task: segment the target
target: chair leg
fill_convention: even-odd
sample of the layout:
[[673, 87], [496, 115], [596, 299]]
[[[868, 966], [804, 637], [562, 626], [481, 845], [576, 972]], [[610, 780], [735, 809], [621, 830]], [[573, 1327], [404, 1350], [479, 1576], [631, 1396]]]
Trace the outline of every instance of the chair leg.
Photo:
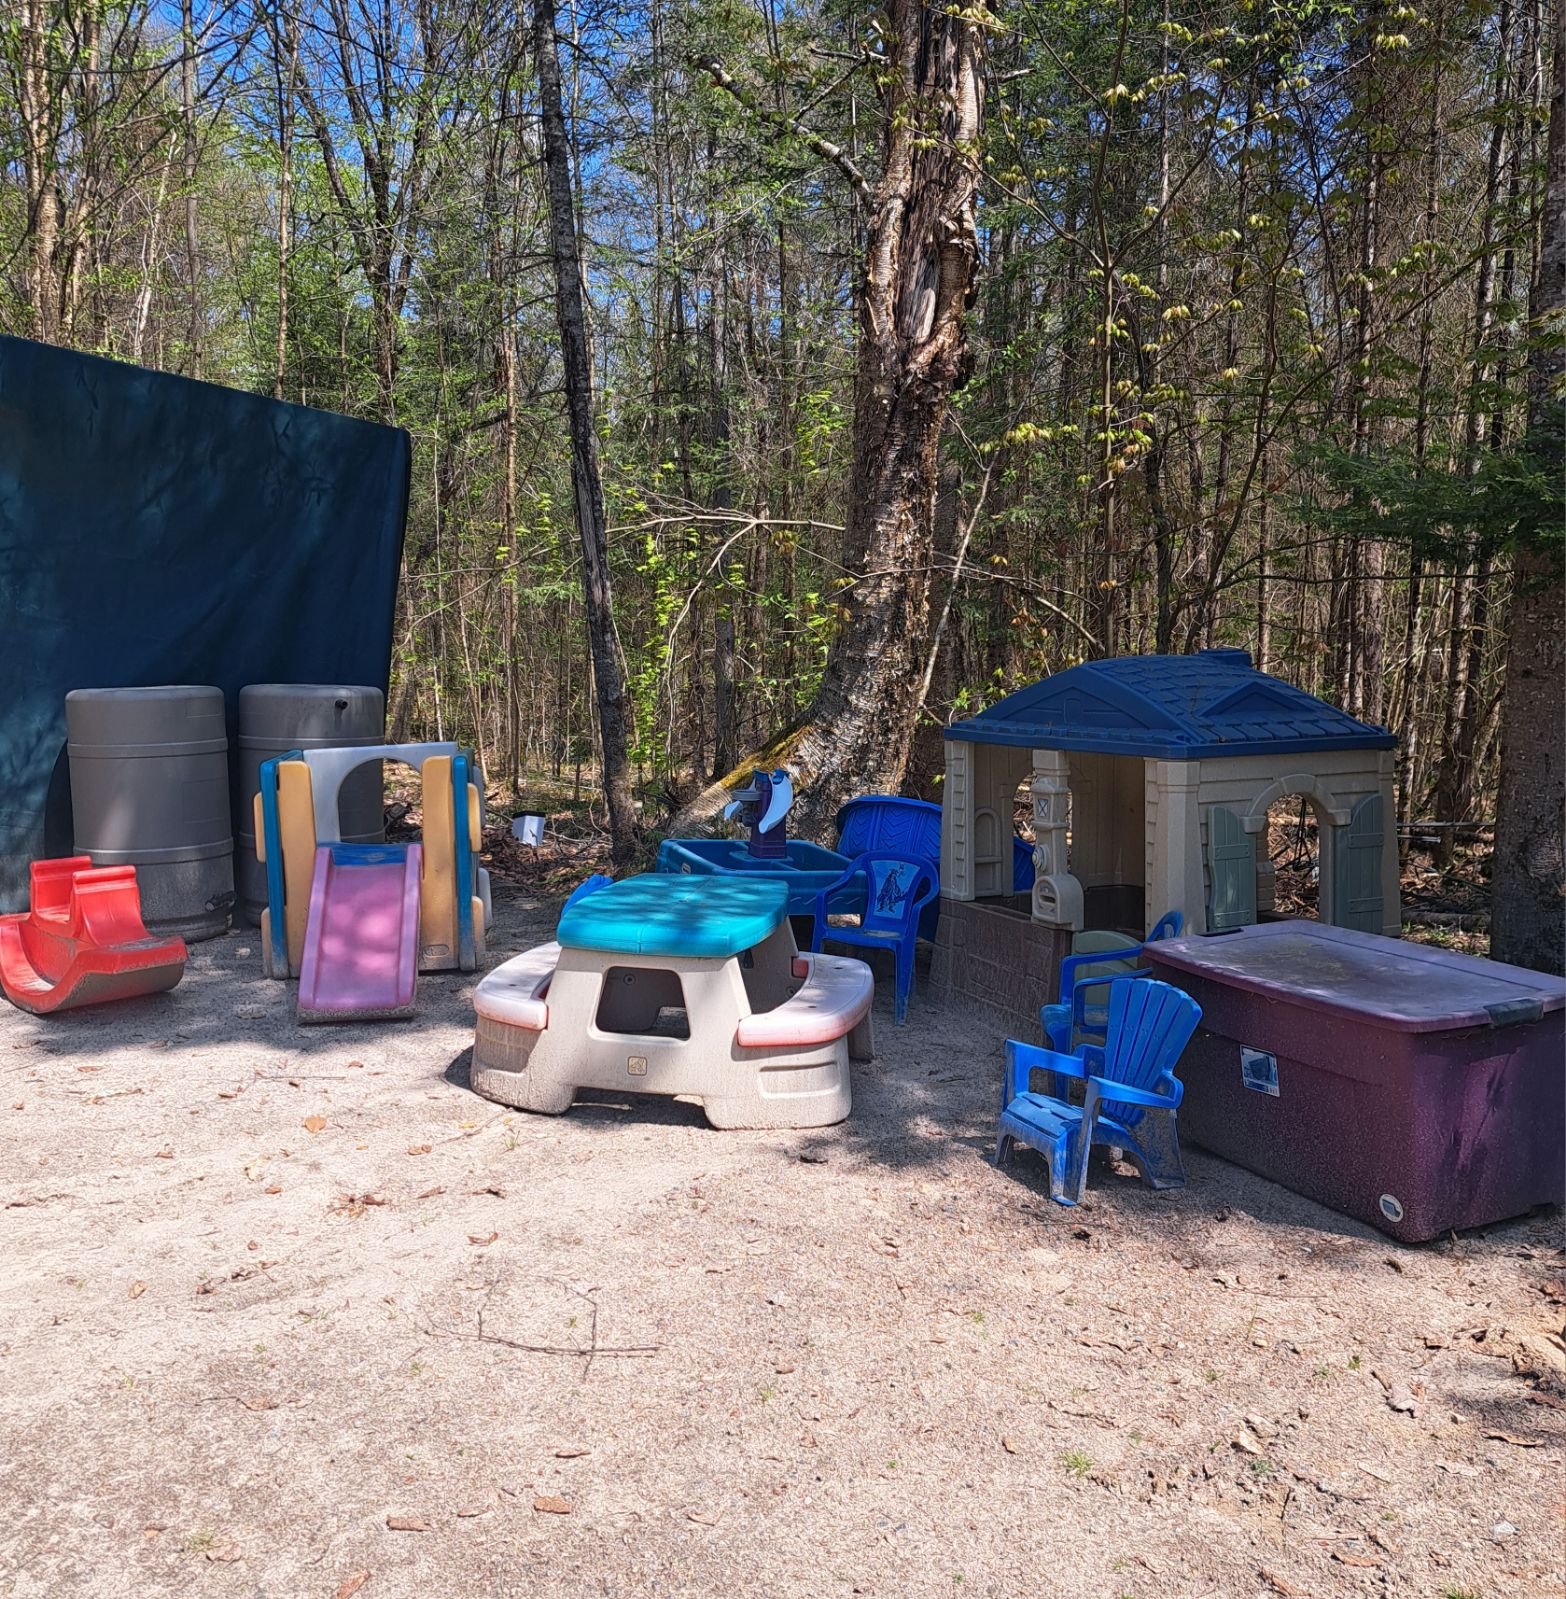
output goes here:
[[1187, 1184], [1179, 1146], [1175, 1113], [1151, 1112], [1144, 1117], [1138, 1129], [1138, 1146], [1136, 1151], [1145, 1181], [1156, 1190], [1180, 1188]]
[[895, 973], [895, 1021], [898, 1026], [905, 1025], [908, 1001], [913, 979], [913, 960], [914, 948], [911, 941], [897, 947]]
[[993, 1164], [998, 1167], [1004, 1166], [1008, 1161], [1014, 1140], [1010, 1135], [1003, 1132], [998, 1135], [994, 1157]]

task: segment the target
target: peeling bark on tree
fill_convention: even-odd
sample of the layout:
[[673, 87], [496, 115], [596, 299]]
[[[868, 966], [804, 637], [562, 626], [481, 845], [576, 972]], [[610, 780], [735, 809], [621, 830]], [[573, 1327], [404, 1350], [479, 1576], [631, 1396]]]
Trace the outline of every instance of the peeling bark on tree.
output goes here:
[[882, 81], [881, 172], [871, 191], [859, 315], [852, 467], [848, 498], [846, 562], [851, 581], [839, 596], [840, 617], [819, 689], [802, 722], [685, 807], [673, 824], [676, 829], [710, 818], [733, 783], [754, 765], [788, 764], [796, 774], [797, 816], [804, 831], [818, 831], [848, 797], [869, 790], [896, 792], [903, 779], [918, 709], [923, 651], [928, 628], [939, 446], [952, 394], [968, 373], [964, 313], [971, 302], [978, 254], [974, 210], [985, 87], [986, 31], [967, 17], [913, 0], [893, 0]]

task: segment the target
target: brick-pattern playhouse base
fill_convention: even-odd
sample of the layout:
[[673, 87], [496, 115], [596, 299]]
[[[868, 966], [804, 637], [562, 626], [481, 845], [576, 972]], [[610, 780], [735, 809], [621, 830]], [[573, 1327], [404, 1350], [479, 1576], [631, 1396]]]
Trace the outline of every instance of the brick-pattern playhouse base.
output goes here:
[[930, 992], [936, 1000], [965, 1008], [981, 1006], [1007, 1035], [1028, 1042], [1040, 1042], [1039, 1008], [1056, 996], [1061, 961], [1070, 951], [1072, 930], [1050, 926], [1032, 919], [1028, 894], [969, 901], [958, 900], [943, 894], [930, 971]]

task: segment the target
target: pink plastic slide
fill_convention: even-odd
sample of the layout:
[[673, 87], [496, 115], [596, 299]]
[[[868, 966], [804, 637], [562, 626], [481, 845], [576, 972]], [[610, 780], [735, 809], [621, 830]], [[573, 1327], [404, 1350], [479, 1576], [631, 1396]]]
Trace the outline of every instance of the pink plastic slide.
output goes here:
[[301, 1022], [400, 1018], [414, 1015], [419, 949], [421, 845], [398, 846], [330, 844], [316, 850], [298, 997], [298, 1017]]

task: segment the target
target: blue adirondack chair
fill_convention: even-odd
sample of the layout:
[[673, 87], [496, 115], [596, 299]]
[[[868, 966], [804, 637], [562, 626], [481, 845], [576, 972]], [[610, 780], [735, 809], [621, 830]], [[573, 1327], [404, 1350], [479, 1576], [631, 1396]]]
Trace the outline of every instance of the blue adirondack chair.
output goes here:
[[[995, 1164], [1004, 1164], [1015, 1141], [1042, 1153], [1049, 1167], [1051, 1197], [1063, 1206], [1078, 1203], [1085, 1189], [1088, 1155], [1093, 1144], [1113, 1146], [1131, 1156], [1152, 1188], [1180, 1187], [1185, 1179], [1179, 1151], [1176, 1118], [1184, 1087], [1172, 1072], [1201, 1017], [1200, 1006], [1182, 991], [1154, 979], [1117, 978], [1111, 981], [1105, 1044], [1084, 1046], [1073, 1056], [1008, 1039], [1005, 1099], [999, 1122]], [[1048, 1074], [1048, 1092], [1033, 1092], [1029, 1085], [1034, 1070]], [[1082, 1084], [1083, 1103], [1072, 1105], [1067, 1097], [1072, 1083]]]
[[1164, 914], [1141, 943], [1128, 940], [1121, 946], [1075, 953], [1062, 961], [1057, 1001], [1041, 1007], [1040, 1018], [1044, 1035], [1052, 1049], [1069, 1053], [1077, 1042], [1103, 1042], [1107, 1019], [1108, 986], [1117, 977], [1148, 977], [1151, 969], [1135, 965], [1148, 944], [1180, 935], [1183, 927], [1183, 914], [1177, 910]]
[[[898, 1026], [905, 1024], [907, 1002], [912, 983], [920, 913], [939, 893], [936, 871], [928, 861], [876, 853], [859, 854], [843, 876], [816, 895], [811, 951], [819, 952], [825, 939], [860, 947], [893, 949], [896, 963], [895, 1019]], [[828, 926], [827, 907], [832, 895], [860, 878], [866, 886], [866, 903], [860, 926]]]
[[599, 889], [612, 883], [613, 879], [605, 874], [593, 874], [582, 881], [571, 893], [562, 908], [563, 911]]

